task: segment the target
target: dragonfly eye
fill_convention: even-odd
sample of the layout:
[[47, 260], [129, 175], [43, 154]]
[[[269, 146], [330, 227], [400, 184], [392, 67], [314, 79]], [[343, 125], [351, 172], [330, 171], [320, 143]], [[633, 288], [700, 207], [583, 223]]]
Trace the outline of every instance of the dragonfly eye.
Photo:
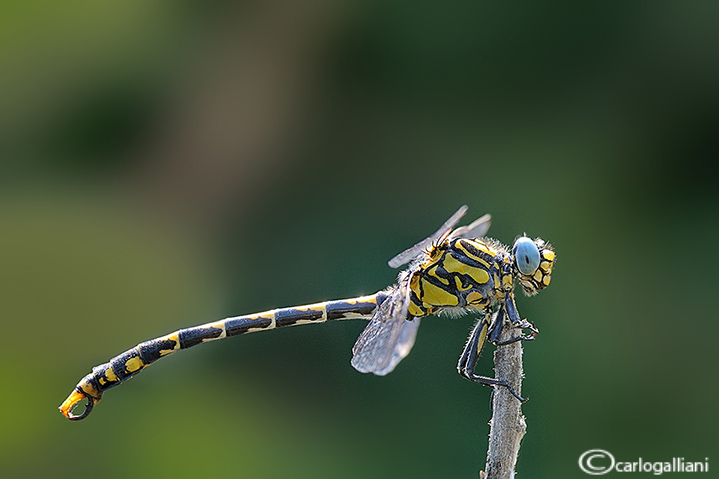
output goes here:
[[534, 241], [527, 237], [521, 237], [516, 241], [513, 249], [513, 253], [515, 258], [515, 263], [520, 272], [525, 275], [532, 275], [538, 268], [540, 264], [540, 256], [538, 248]]

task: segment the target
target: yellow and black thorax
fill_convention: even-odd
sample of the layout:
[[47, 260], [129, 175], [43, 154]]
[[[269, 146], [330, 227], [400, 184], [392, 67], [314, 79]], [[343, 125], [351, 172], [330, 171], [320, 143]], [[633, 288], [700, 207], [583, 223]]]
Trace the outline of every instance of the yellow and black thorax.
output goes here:
[[497, 242], [477, 239], [458, 238], [433, 246], [424, 262], [417, 267], [410, 278], [410, 299], [409, 314], [417, 318], [451, 308], [469, 308], [483, 310], [499, 302], [503, 302], [507, 294], [511, 294], [514, 284], [514, 273], [512, 256], [505, 247]]

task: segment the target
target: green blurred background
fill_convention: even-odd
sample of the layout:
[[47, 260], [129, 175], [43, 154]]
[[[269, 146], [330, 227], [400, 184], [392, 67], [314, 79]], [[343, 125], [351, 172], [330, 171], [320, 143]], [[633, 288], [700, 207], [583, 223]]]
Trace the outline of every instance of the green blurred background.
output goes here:
[[[527, 432], [516, 471], [524, 478], [583, 477], [575, 461], [586, 449], [604, 448], [621, 460], [716, 460], [718, 378], [716, 348], [717, 195], [716, 154], [719, 66], [716, 4], [711, 2], [633, 2], [507, 6], [484, 2], [202, 2], [197, 0], [101, 2], [3, 2], [0, 7], [0, 367], [0, 476], [5, 477], [207, 477], [315, 478], [476, 477], [486, 455], [490, 390], [460, 379], [454, 368], [473, 319], [424, 319], [414, 352], [385, 378], [358, 374], [348, 363], [363, 322], [343, 322], [250, 335], [197, 348], [161, 362], [107, 395], [88, 420], [70, 424], [56, 409], [91, 367], [146, 339], [206, 321], [273, 308], [372, 293], [395, 280], [386, 260], [431, 232], [463, 203], [470, 205], [470, 219], [492, 212], [492, 236], [508, 244], [522, 232], [551, 241], [559, 254], [551, 287], [535, 298], [518, 297], [519, 312], [537, 324], [542, 334], [525, 348]], [[479, 369], [491, 373], [491, 353], [484, 352]]]

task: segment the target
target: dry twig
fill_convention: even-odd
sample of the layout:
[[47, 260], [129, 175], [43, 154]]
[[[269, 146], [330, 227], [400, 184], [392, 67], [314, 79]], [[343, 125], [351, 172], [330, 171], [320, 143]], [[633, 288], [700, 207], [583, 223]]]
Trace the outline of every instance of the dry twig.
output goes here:
[[[513, 478], [521, 441], [526, 431], [525, 417], [521, 413], [521, 403], [504, 387], [495, 387], [492, 404], [493, 414], [490, 424], [489, 444], [485, 472], [480, 473], [480, 478], [489, 479], [508, 479]], [[521, 395], [521, 382], [523, 377], [522, 354], [522, 340], [511, 344], [497, 347], [494, 353], [495, 377], [499, 379], [505, 379], [516, 392]], [[500, 341], [506, 341], [516, 334], [516, 329], [506, 324], [500, 336]]]

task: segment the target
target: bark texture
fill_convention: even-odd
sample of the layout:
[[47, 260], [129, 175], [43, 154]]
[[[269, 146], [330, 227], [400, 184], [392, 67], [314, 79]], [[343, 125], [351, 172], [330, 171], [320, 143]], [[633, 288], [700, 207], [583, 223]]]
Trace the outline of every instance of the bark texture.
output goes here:
[[[492, 404], [493, 408], [493, 414], [490, 424], [489, 442], [485, 472], [479, 476], [488, 479], [508, 479], [513, 478], [521, 441], [526, 431], [525, 417], [521, 413], [521, 402], [516, 398], [504, 387], [495, 387]], [[494, 353], [495, 378], [506, 380], [517, 393], [521, 395], [521, 384], [523, 377], [522, 350], [522, 340], [511, 344], [497, 347]], [[517, 334], [517, 330], [510, 325], [506, 324], [500, 337], [500, 341], [508, 340]]]

